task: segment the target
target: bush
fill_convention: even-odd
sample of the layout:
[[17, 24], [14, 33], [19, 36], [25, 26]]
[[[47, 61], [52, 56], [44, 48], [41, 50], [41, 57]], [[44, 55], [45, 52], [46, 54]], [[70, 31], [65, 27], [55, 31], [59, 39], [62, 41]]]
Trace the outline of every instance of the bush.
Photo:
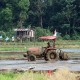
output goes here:
[[74, 40], [80, 40], [80, 35], [76, 32], [72, 35], [71, 39]]
[[15, 33], [14, 31], [8, 31], [10, 32], [6, 32], [6, 36], [9, 36], [7, 37], [12, 38], [13, 35], [14, 37]]
[[69, 40], [70, 39], [70, 35], [66, 34], [68, 35], [66, 35], [62, 38], [65, 40]]
[[1, 35], [4, 39], [6, 37], [6, 33], [2, 31], [0, 31], [0, 37]]
[[9, 37], [9, 42], [11, 40], [12, 36], [16, 35], [15, 34], [14, 31], [4, 32], [5, 31], [0, 31], [0, 36], [2, 36], [2, 39], [0, 41], [3, 40], [1, 41], [5, 41], [6, 37]]
[[3, 41], [5, 39], [6, 35], [6, 33], [2, 31], [0, 31], [0, 36], [2, 36], [2, 39], [0, 41]]
[[62, 40], [63, 39], [61, 35], [61, 33], [57, 32], [57, 38], [58, 40]]
[[36, 38], [40, 37], [41, 36], [46, 36], [51, 35], [53, 34], [49, 31], [51, 30], [40, 28], [42, 27], [36, 27], [35, 30], [35, 34]]

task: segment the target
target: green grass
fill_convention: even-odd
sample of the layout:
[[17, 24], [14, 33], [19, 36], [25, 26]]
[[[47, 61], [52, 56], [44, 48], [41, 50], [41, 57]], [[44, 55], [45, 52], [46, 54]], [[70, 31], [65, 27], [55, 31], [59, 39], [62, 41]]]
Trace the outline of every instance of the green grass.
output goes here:
[[65, 68], [63, 69], [58, 69], [57, 71], [53, 72], [50, 73], [46, 71], [44, 72], [37, 72], [33, 73], [33, 71], [29, 71], [28, 73], [28, 71], [23, 73], [18, 73], [20, 72], [16, 73], [10, 73], [12, 72], [4, 73], [0, 73], [0, 80], [78, 80], [79, 77], [80, 79], [80, 73], [77, 73], [71, 72], [67, 69]]
[[30, 72], [26, 72], [22, 74], [18, 75], [19, 76], [15, 79], [18, 80], [47, 80], [47, 77], [43, 75], [45, 74], [41, 73], [41, 74], [37, 72], [38, 73], [33, 73], [32, 71]]
[[[27, 51], [28, 48], [33, 47], [42, 47], [43, 45], [43, 47], [47, 45], [47, 41], [43, 42], [30, 42], [22, 43], [18, 42], [20, 43], [14, 42], [16, 43], [9, 42], [5, 43], [5, 42], [0, 43], [0, 51]], [[80, 40], [57, 40], [56, 43], [56, 47], [59, 48], [80, 48]]]
[[0, 73], [0, 80], [15, 80], [18, 74], [15, 74], [10, 72], [8, 73]]
[[[1, 42], [0, 45], [0, 51], [24, 51], [25, 52], [29, 49], [27, 48], [34, 47], [43, 47], [47, 46], [47, 41], [43, 41], [45, 42], [30, 42], [22, 43], [18, 42], [20, 43], [14, 42], [6, 42], [8, 43], [4, 42]], [[57, 40], [56, 43], [56, 48], [80, 48], [80, 40]], [[23, 58], [23, 55], [18, 53], [14, 54], [16, 53], [6, 53], [2, 54], [4, 53], [0, 53], [0, 59], [18, 59], [16, 58], [21, 59]]]

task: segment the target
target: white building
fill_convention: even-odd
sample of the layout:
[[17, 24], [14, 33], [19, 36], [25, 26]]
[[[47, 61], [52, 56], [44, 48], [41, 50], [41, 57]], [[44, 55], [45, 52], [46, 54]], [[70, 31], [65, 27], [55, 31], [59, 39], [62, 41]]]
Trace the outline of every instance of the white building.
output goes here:
[[27, 28], [23, 29], [25, 28], [21, 28], [17, 29], [14, 29], [14, 30], [16, 33], [16, 38], [19, 39], [27, 39], [34, 38], [35, 37], [35, 33], [34, 30]]

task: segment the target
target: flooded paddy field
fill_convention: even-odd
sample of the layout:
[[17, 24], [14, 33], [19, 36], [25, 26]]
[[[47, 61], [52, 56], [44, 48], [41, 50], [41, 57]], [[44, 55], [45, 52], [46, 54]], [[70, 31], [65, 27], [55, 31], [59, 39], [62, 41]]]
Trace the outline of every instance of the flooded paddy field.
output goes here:
[[62, 61], [58, 61], [60, 60], [53, 62], [47, 62], [43, 60], [38, 60], [34, 62], [30, 62], [26, 60], [0, 60], [0, 70], [19, 70], [17, 71], [21, 70], [24, 71], [29, 70], [38, 71], [42, 70], [40, 71], [49, 70], [55, 70], [61, 68], [65, 69], [64, 68], [71, 70], [69, 71], [79, 71], [80, 73], [80, 60], [72, 60]]
[[[26, 53], [26, 51], [0, 51], [0, 59], [13, 59], [11, 60], [16, 59], [24, 59], [23, 54], [24, 53]], [[67, 52], [67, 53], [69, 57], [69, 59], [76, 59], [76, 58], [80, 59], [80, 49], [61, 49], [62, 51]]]
[[69, 59], [80, 59], [80, 49], [61, 49], [62, 51], [67, 52], [67, 53], [69, 57]]
[[33, 62], [29, 62], [26, 58], [26, 60], [24, 60], [23, 55], [24, 52], [25, 54], [25, 51], [12, 51], [14, 52], [8, 51], [0, 51], [0, 60], [1, 58], [0, 63], [0, 68], [1, 72], [3, 70], [20, 70], [18, 71], [23, 70], [21, 71], [32, 70], [36, 71], [43, 70], [55, 70], [59, 68], [67, 68], [71, 71], [79, 71], [80, 73], [80, 49], [62, 49], [63, 51], [68, 53], [69, 59], [70, 60], [64, 61], [59, 60], [57, 61], [51, 62], [47, 62], [47, 61], [40, 59], [42, 60], [37, 60]]

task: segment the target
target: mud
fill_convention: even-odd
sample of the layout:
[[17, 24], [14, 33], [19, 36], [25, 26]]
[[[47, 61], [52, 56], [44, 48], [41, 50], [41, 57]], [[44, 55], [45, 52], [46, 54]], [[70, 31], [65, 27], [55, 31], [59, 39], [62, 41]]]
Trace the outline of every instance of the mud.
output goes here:
[[[3, 70], [1, 71], [8, 70], [23, 70], [21, 71], [32, 70], [36, 71], [43, 70], [55, 70], [59, 68], [67, 68], [71, 71], [79, 71], [80, 73], [80, 60], [74, 60], [60, 61], [60, 60], [52, 62], [47, 62], [44, 60], [38, 60], [34, 62], [30, 62], [26, 60], [0, 60], [0, 71]], [[71, 56], [70, 59], [72, 56], [72, 59], [75, 58], [75, 57], [80, 59], [80, 49], [61, 49], [64, 51], [69, 53], [69, 56]], [[13, 51], [13, 56], [14, 54], [16, 58], [16, 55], [18, 59], [18, 56], [21, 55], [22, 59], [23, 58], [22, 54], [26, 52], [18, 52], [16, 53], [16, 51]], [[11, 54], [10, 56], [11, 58], [12, 52], [7, 52], [7, 54], [10, 53]], [[5, 53], [6, 55], [6, 51], [3, 52], [3, 51], [0, 53]], [[17, 55], [15, 54], [19, 54], [20, 55]]]
[[34, 62], [30, 62], [26, 60], [0, 60], [0, 70], [24, 70], [22, 71], [31, 70], [37, 71], [44, 70], [55, 70], [61, 68], [67, 68], [71, 71], [80, 71], [80, 60], [73, 60], [61, 61], [47, 62], [43, 60], [38, 60]]
[[80, 53], [80, 49], [60, 49], [66, 52], [69, 52]]

